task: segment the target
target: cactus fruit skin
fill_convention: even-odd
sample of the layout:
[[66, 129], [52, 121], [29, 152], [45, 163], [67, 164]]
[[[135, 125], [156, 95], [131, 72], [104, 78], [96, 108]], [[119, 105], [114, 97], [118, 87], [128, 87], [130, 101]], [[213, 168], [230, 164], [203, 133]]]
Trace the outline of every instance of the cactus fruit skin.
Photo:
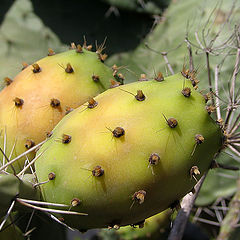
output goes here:
[[[3, 150], [6, 147], [5, 152], [8, 157], [16, 142], [11, 158], [12, 159], [45, 139], [47, 132], [51, 131], [65, 114], [87, 101], [89, 97], [95, 96], [108, 88], [112, 77], [112, 73], [111, 69], [104, 65], [99, 58], [99, 54], [87, 50], [82, 47], [81, 52], [76, 49], [57, 54], [50, 50], [48, 56], [27, 67], [15, 77], [12, 83], [4, 88], [0, 93], [0, 129], [1, 133], [0, 140], [0, 145]], [[26, 157], [14, 164], [16, 171], [22, 168]], [[93, 76], [98, 76], [98, 81], [93, 81]], [[27, 156], [31, 159], [35, 153], [33, 152]], [[6, 146], [4, 142], [6, 136]]]
[[[42, 155], [36, 162], [35, 166], [39, 182], [45, 181], [50, 172], [54, 172], [56, 176], [54, 180], [40, 186], [45, 201], [71, 204], [72, 199], [80, 199], [79, 204], [72, 207], [73, 211], [87, 212], [88, 216], [64, 216], [65, 222], [71, 226], [80, 230], [117, 225], [121, 226], [138, 223], [149, 217], [162, 211], [191, 191], [196, 182], [194, 178], [198, 178], [209, 168], [211, 161], [222, 144], [222, 130], [209, 115], [206, 109], [204, 97], [192, 87], [191, 82], [183, 77], [181, 73], [166, 78], [160, 82], [154, 80], [138, 82], [117, 87], [106, 91], [95, 98], [96, 106], [91, 109], [84, 105], [69, 114], [56, 126], [51, 137], [39, 150]], [[71, 136], [71, 142], [64, 144], [60, 141], [64, 133]], [[190, 97], [183, 96], [183, 86], [191, 90]], [[201, 135], [205, 138], [200, 145], [196, 143], [196, 135]]]

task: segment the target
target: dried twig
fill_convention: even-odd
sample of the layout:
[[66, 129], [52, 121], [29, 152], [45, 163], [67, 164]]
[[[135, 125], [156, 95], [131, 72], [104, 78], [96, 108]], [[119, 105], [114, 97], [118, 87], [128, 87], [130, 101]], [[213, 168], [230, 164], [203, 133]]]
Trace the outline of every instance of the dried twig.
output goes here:
[[222, 222], [219, 235], [218, 234], [217, 240], [224, 240], [229, 239], [232, 234], [236, 228], [236, 226], [240, 218], [240, 179], [238, 179], [237, 184], [237, 191], [235, 195], [232, 199], [229, 205], [229, 210], [227, 214]]
[[191, 195], [189, 194], [184, 197], [181, 204], [182, 208], [180, 209], [176, 218], [173, 224], [173, 227], [168, 238], [168, 240], [181, 240], [187, 223], [189, 216], [195, 201], [197, 197], [201, 187], [206, 177], [207, 173], [208, 172], [206, 172], [195, 186], [195, 193]]

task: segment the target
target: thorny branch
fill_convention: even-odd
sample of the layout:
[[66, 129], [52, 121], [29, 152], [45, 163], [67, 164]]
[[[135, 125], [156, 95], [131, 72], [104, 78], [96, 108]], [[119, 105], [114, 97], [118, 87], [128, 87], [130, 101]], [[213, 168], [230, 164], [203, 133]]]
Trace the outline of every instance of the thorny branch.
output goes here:
[[[236, 49], [236, 58], [232, 76], [228, 92], [229, 96], [226, 110], [225, 121], [223, 121], [222, 127], [226, 139], [223, 148], [227, 148], [239, 157], [240, 157], [239, 149], [240, 145], [239, 133], [237, 131], [240, 126], [240, 114], [234, 117], [235, 110], [238, 108], [240, 99], [238, 92], [235, 94], [237, 76], [239, 71], [240, 55], [240, 27], [236, 26], [234, 33], [232, 34], [218, 46], [214, 46], [214, 44], [233, 14], [235, 6], [235, 0], [231, 9], [224, 23], [214, 37], [208, 42], [206, 41], [206, 37], [209, 33], [209, 29], [205, 35], [205, 29], [207, 28], [208, 22], [202, 31], [202, 41], [199, 39], [198, 32], [195, 32], [195, 36], [198, 46], [191, 41], [190, 41], [187, 33], [185, 39], [189, 52], [190, 64], [189, 68], [193, 66], [192, 53], [192, 47], [202, 51], [206, 56], [206, 64], [208, 76], [208, 82], [212, 105], [216, 107], [216, 117], [220, 122], [222, 115], [220, 106], [219, 87], [220, 69], [226, 57], [231, 54], [229, 50]], [[178, 240], [182, 239], [185, 227], [196, 198], [207, 174], [204, 175], [195, 187], [196, 191], [194, 195], [189, 195], [185, 196], [182, 202], [182, 208], [179, 212], [176, 218], [172, 229], [169, 236], [168, 240]], [[215, 68], [215, 91], [214, 93], [211, 77], [210, 55], [217, 56], [222, 53], [223, 50], [228, 50], [227, 54], [221, 63], [218, 64]], [[231, 167], [221, 164], [216, 163], [216, 167], [218, 167], [230, 170], [240, 170], [236, 167]], [[233, 206], [239, 219], [240, 214], [240, 210], [235, 208], [233, 203], [230, 207], [229, 212], [234, 211], [231, 209]], [[222, 217], [216, 213], [217, 219], [222, 223]], [[233, 231], [233, 225], [232, 223], [229, 232]], [[227, 220], [223, 220], [222, 229], [224, 225]], [[230, 45], [235, 42], [235, 47]], [[236, 194], [239, 195], [240, 187]], [[220, 226], [219, 222], [217, 226]], [[219, 240], [223, 238], [219, 238]]]

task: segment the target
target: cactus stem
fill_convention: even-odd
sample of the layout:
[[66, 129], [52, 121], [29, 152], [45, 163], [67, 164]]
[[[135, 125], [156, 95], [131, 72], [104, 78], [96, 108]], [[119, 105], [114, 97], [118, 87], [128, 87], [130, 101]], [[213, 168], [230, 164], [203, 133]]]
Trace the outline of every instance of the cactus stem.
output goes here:
[[159, 82], [165, 81], [164, 80], [164, 78], [162, 73], [160, 71], [157, 76], [154, 77], [154, 81], [155, 80]]
[[87, 107], [91, 109], [96, 107], [98, 104], [98, 102], [93, 99], [95, 98], [90, 98], [88, 101], [88, 106]]
[[68, 73], [73, 73], [74, 71], [70, 63], [67, 63], [67, 67], [65, 68], [65, 72]]
[[92, 78], [92, 80], [95, 82], [99, 82], [100, 79], [98, 75], [94, 75], [93, 73]]
[[52, 98], [50, 102], [50, 106], [54, 108], [56, 108], [60, 106], [60, 101], [58, 99], [54, 98]]
[[200, 175], [200, 172], [198, 167], [197, 166], [193, 166], [190, 170], [190, 174], [191, 180], [193, 177], [196, 182], [198, 181], [196, 177], [198, 175]]
[[8, 77], [7, 77], [6, 78], [5, 76], [4, 81], [7, 87], [8, 86], [14, 81], [10, 78]]
[[24, 104], [24, 100], [17, 97], [13, 100], [14, 102], [16, 107], [20, 107]]
[[142, 91], [143, 90], [137, 90], [137, 95], [135, 96], [136, 100], [140, 101], [144, 101], [146, 97], [145, 96]]
[[101, 166], [97, 166], [93, 168], [95, 169], [92, 170], [92, 175], [96, 177], [99, 177], [103, 175], [104, 173], [104, 171]]
[[53, 49], [49, 48], [48, 51], [48, 56], [52, 56], [56, 54], [55, 53]]
[[140, 81], [148, 81], [146, 74], [141, 74], [139, 79], [137, 80]]
[[36, 63], [34, 63], [33, 65], [32, 63], [33, 71], [32, 69], [33, 73], [40, 73], [41, 71], [41, 70], [40, 66]]
[[81, 201], [81, 200], [77, 198], [73, 198], [71, 201], [71, 203], [72, 207], [76, 207], [76, 206], [80, 205]]
[[33, 140], [29, 139], [27, 139], [25, 143], [25, 147], [28, 149], [33, 148], [31, 147], [35, 146], [35, 144]]
[[70, 135], [64, 134], [62, 136], [62, 143], [67, 144], [71, 142], [72, 137]]

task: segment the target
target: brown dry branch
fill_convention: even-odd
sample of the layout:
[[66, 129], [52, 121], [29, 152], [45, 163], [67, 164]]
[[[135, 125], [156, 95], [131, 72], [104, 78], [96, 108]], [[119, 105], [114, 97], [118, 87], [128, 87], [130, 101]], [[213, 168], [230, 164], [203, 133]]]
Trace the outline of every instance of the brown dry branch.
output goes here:
[[195, 193], [193, 194], [187, 194], [183, 199], [181, 203], [181, 207], [182, 207], [179, 211], [177, 216], [173, 224], [173, 227], [168, 238], [168, 240], [181, 240], [183, 236], [186, 225], [190, 214], [201, 187], [206, 177], [207, 173], [208, 172], [206, 172], [194, 187]]
[[240, 218], [240, 179], [238, 179], [237, 184], [237, 191], [233, 198], [232, 199], [229, 205], [229, 210], [221, 224], [220, 232], [217, 238], [217, 240], [224, 240], [229, 239], [231, 235], [232, 235], [236, 228]]

